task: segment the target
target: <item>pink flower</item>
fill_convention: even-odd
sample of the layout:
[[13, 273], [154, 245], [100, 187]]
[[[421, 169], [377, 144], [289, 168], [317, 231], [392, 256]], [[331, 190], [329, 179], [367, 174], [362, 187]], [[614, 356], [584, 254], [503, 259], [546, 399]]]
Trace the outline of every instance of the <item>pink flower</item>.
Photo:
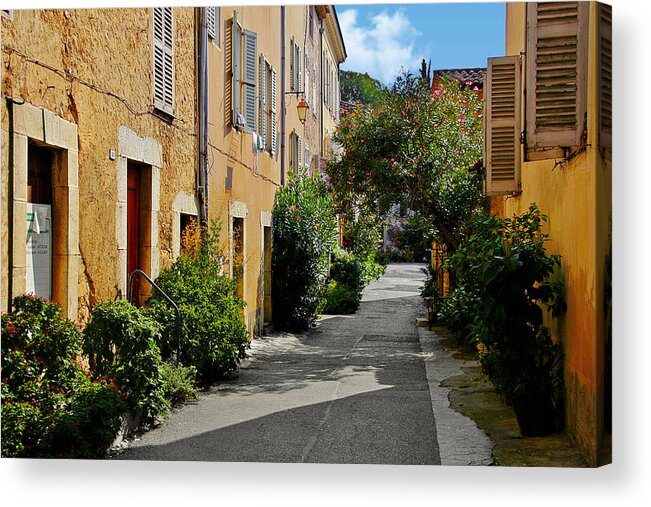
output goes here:
[[437, 89], [434, 91], [434, 95], [437, 97], [439, 97], [442, 93], [443, 91], [441, 89]]
[[365, 141], [364, 139], [361, 139], [361, 142], [362, 144], [366, 142]]
[[296, 218], [297, 221], [300, 221], [301, 219], [300, 215], [299, 217], [298, 215]]
[[469, 86], [473, 83], [470, 81], [466, 81], [466, 85]]
[[474, 86], [473, 89], [474, 91], [478, 91], [480, 89], [476, 86]]

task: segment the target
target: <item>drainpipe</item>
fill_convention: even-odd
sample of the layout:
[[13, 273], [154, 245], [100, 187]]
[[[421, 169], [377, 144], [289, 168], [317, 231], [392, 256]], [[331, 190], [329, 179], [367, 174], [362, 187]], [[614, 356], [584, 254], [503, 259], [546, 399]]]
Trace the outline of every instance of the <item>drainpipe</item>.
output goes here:
[[285, 182], [285, 131], [286, 127], [285, 122], [285, 118], [286, 114], [285, 109], [285, 90], [286, 58], [285, 53], [286, 49], [285, 36], [285, 6], [281, 6], [281, 77], [280, 106], [281, 114], [280, 118], [281, 124], [281, 137], [280, 150], [281, 172], [281, 186], [284, 186]]
[[[324, 66], [323, 51], [323, 43], [324, 23], [322, 19], [320, 22], [319, 31], [320, 36], [319, 41], [320, 41], [319, 46], [320, 73], [319, 86], [319, 100], [320, 104], [319, 111], [319, 129], [320, 135], [319, 139], [320, 153], [319, 155], [322, 159], [324, 155], [323, 150], [323, 116], [324, 112], [323, 105], [323, 85], [324, 81], [323, 70]], [[320, 165], [321, 161], [319, 159], [319, 172], [320, 170]]]
[[202, 226], [207, 226], [208, 220], [208, 192], [207, 169], [208, 123], [208, 63], [207, 59], [208, 47], [208, 41], [206, 21], [206, 13], [205, 8], [197, 8], [199, 21], [198, 40], [199, 57], [198, 60], [198, 100], [199, 148], [198, 171], [198, 181], [197, 190], [200, 200], [200, 215], [199, 219]]

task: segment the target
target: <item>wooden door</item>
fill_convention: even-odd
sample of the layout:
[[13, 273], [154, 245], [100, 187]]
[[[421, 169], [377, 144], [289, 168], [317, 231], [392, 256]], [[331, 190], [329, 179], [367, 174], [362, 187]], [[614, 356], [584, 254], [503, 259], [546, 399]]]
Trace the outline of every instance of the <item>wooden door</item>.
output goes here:
[[[138, 167], [133, 165], [129, 164], [127, 168], [127, 236], [127, 285], [129, 282], [129, 277], [134, 270], [140, 268], [139, 249], [139, 240], [140, 196], [140, 172]], [[138, 305], [139, 283], [138, 277], [135, 277], [132, 292], [128, 297], [134, 304]]]

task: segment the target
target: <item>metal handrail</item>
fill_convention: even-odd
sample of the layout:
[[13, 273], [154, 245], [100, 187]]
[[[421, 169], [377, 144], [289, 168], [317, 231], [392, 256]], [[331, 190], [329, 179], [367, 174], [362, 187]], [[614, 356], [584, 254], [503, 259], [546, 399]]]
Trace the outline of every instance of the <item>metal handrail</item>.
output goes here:
[[180, 353], [181, 321], [180, 309], [177, 304], [143, 271], [140, 269], [136, 269], [129, 275], [128, 294], [128, 300], [130, 303], [132, 298], [133, 282], [136, 275], [141, 275], [174, 307], [176, 314], [176, 334], [177, 340], [176, 363], [177, 367], [179, 363]]

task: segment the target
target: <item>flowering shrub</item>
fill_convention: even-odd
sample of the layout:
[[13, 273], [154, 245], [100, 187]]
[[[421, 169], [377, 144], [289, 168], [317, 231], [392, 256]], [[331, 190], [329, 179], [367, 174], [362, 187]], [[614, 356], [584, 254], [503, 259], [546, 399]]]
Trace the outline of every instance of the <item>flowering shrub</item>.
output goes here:
[[92, 458], [103, 457], [120, 427], [120, 414], [127, 408], [113, 381], [109, 379], [92, 380], [78, 361], [80, 350], [80, 332], [72, 322], [60, 316], [61, 309], [58, 305], [30, 295], [14, 298], [13, 312], [2, 315], [2, 457], [45, 457]]
[[311, 326], [315, 320], [318, 306], [325, 290], [329, 254], [336, 241], [336, 224], [332, 197], [327, 193], [324, 185], [318, 178], [298, 178], [290, 175], [290, 181], [277, 193], [273, 213], [272, 289], [274, 326], [279, 329], [302, 330]]
[[478, 170], [471, 170], [482, 157], [483, 128], [482, 124], [483, 102], [476, 92], [468, 88], [463, 89], [454, 81], [445, 79], [439, 92], [432, 94], [428, 82], [407, 74], [398, 77], [391, 91], [383, 95], [377, 106], [371, 107], [359, 105], [351, 112], [343, 116], [335, 135], [335, 141], [343, 147], [342, 155], [329, 161], [326, 167], [329, 183], [341, 206], [356, 204], [385, 213], [398, 203], [401, 209], [410, 209], [419, 213], [435, 226], [435, 232], [440, 242], [447, 244], [452, 252], [461, 242], [464, 225], [482, 210], [482, 176]]
[[[170, 267], [161, 271], [155, 282], [180, 306], [182, 325], [180, 352], [180, 360], [183, 365], [195, 368], [199, 381], [205, 384], [235, 371], [239, 361], [245, 357], [248, 344], [248, 334], [241, 315], [245, 304], [236, 294], [236, 282], [221, 274], [223, 259], [217, 243], [218, 227], [213, 223], [212, 231], [206, 234], [203, 243], [196, 234], [193, 245], [186, 245], [185, 250]], [[153, 293], [148, 302], [150, 306], [149, 314], [161, 325], [161, 348], [164, 360], [171, 359], [177, 348], [176, 315], [170, 304], [157, 293]]]

